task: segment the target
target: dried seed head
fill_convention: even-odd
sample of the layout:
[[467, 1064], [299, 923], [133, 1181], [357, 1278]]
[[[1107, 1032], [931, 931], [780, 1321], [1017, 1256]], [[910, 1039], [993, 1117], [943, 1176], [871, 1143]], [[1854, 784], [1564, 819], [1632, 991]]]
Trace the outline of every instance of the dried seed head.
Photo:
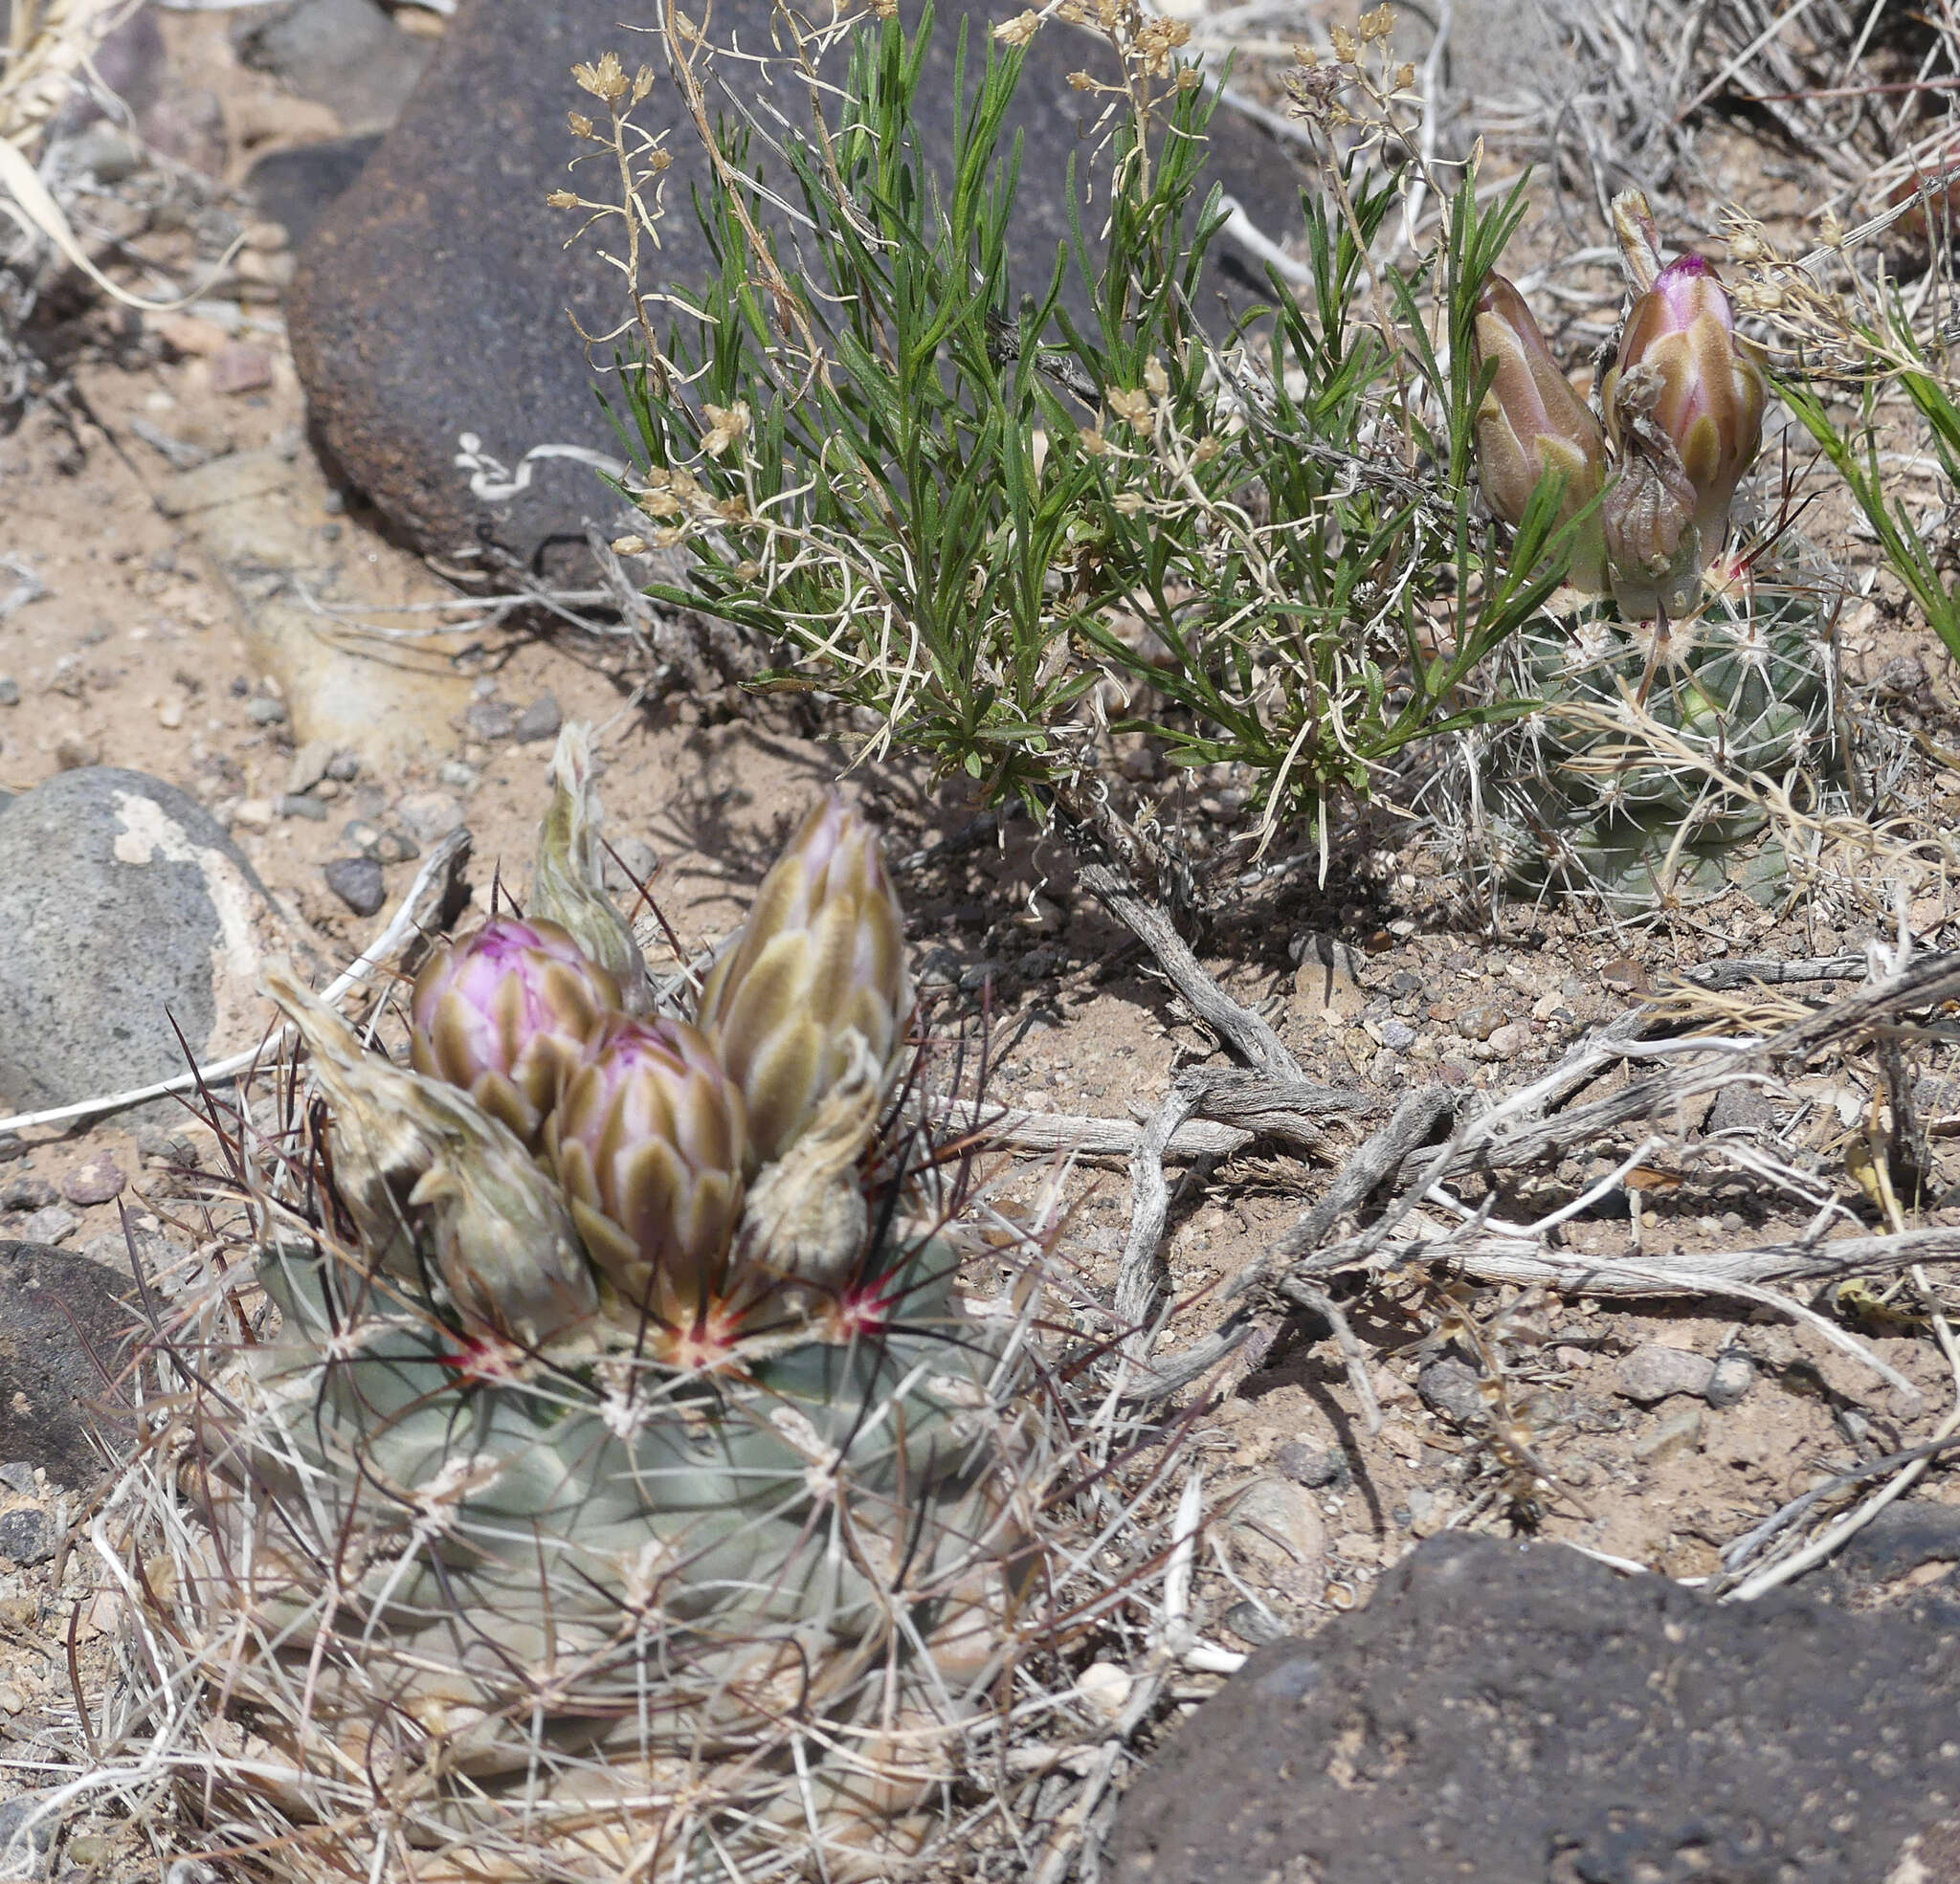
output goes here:
[[586, 1245], [631, 1317], [648, 1316], [671, 1327], [692, 1327], [726, 1297], [726, 1256], [743, 1204], [746, 1132], [743, 1097], [700, 1031], [682, 1021], [614, 1016], [594, 1036], [582, 1066], [570, 1076], [546, 1130], [549, 1152]]
[[752, 1167], [780, 1158], [809, 1123], [822, 1100], [869, 1053], [880, 1097], [889, 1089], [902, 1061], [914, 1004], [900, 911], [874, 831], [834, 793], [815, 809], [765, 878], [745, 925], [707, 976], [698, 1021], [746, 1097]]
[[500, 917], [465, 940], [437, 946], [417, 976], [411, 1001], [411, 1056], [417, 1072], [460, 1087], [526, 1142], [534, 1146], [564, 1077], [578, 1062], [602, 1015], [620, 1007], [618, 986], [611, 975], [591, 963], [564, 929], [554, 922]]
[[634, 1013], [649, 1012], [652, 1003], [643, 958], [628, 923], [604, 889], [601, 807], [597, 793], [589, 727], [569, 721], [562, 728], [552, 763], [553, 802], [541, 827], [529, 913], [562, 926], [591, 961], [607, 972], [619, 987], [619, 1006]]

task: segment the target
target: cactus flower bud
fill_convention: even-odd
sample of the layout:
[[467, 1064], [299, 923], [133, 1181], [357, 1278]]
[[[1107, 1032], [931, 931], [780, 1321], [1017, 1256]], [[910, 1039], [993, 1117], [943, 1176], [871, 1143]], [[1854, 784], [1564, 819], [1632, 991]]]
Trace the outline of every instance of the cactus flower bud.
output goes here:
[[765, 878], [744, 927], [708, 974], [697, 1018], [746, 1098], [752, 1169], [784, 1156], [835, 1085], [858, 1067], [867, 1049], [877, 1075], [871, 1118], [901, 1066], [914, 1003], [900, 913], [875, 831], [834, 793], [815, 809]]
[[1609, 498], [1604, 507], [1609, 562], [1622, 607], [1646, 616], [1658, 604], [1678, 615], [1699, 596], [1700, 570], [1723, 552], [1734, 492], [1758, 453], [1768, 388], [1761, 370], [1736, 340], [1729, 300], [1706, 260], [1689, 255], [1664, 267], [1629, 315], [1617, 359], [1603, 387], [1610, 436], [1626, 462], [1624, 496]]
[[301, 983], [288, 963], [275, 958], [263, 967], [264, 986], [311, 1050], [311, 1073], [330, 1100], [335, 1181], [374, 1261], [397, 1274], [413, 1274], [430, 1261], [470, 1340], [535, 1348], [578, 1327], [597, 1307], [595, 1287], [560, 1191], [509, 1129], [447, 1082], [402, 1071], [368, 1049], [350, 1025]]
[[459, 1086], [527, 1143], [535, 1147], [545, 1116], [556, 1102], [561, 1078], [580, 1062], [586, 1043], [605, 1014], [619, 1008], [619, 990], [612, 976], [590, 961], [566, 930], [551, 921], [499, 918], [465, 940], [437, 947], [417, 975], [411, 1001], [411, 1056], [416, 1072]]
[[603, 1024], [579, 1069], [569, 1078], [546, 1129], [550, 1154], [587, 1249], [628, 1310], [676, 1329], [695, 1329], [724, 1296], [726, 1257], [743, 1204], [746, 1128], [742, 1096], [699, 1031], [682, 1021], [616, 1015]]
[[[1598, 422], [1561, 372], [1522, 296], [1505, 277], [1492, 274], [1480, 294], [1474, 327], [1473, 362], [1480, 373], [1494, 361], [1496, 369], [1474, 421], [1481, 485], [1492, 512], [1514, 526], [1521, 522], [1539, 482], [1553, 473], [1565, 478], [1557, 522], [1567, 523], [1599, 495], [1606, 463], [1605, 438]], [[1596, 519], [1585, 526], [1573, 551], [1568, 577], [1574, 587], [1596, 593], [1604, 587], [1603, 549]]]

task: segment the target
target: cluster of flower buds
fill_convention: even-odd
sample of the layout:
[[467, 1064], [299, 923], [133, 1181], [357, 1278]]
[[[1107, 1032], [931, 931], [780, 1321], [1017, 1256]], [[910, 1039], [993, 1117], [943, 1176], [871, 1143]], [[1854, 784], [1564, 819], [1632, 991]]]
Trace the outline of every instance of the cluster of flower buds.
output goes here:
[[913, 1008], [901, 915], [874, 831], [835, 794], [814, 810], [765, 879], [746, 922], [710, 972], [696, 1024], [630, 1012], [617, 982], [557, 922], [504, 917], [432, 955], [411, 995], [411, 1055], [418, 1075], [459, 1090], [523, 1141], [551, 1175], [615, 1313], [667, 1332], [674, 1351], [700, 1356], [737, 1328], [744, 1311], [786, 1277], [832, 1288], [860, 1256], [866, 1214], [858, 1168], [903, 1056]]
[[1724, 550], [1735, 491], [1758, 453], [1767, 390], [1762, 371], [1735, 334], [1732, 306], [1708, 263], [1695, 255], [1658, 268], [1651, 220], [1637, 198], [1615, 206], [1631, 274], [1640, 291], [1626, 322], [1616, 359], [1602, 384], [1603, 427], [1560, 373], [1523, 299], [1503, 277], [1490, 276], [1480, 299], [1475, 327], [1475, 363], [1492, 375], [1475, 424], [1481, 483], [1493, 514], [1516, 526], [1542, 480], [1554, 474], [1564, 480], [1559, 521], [1582, 518], [1569, 575], [1574, 587], [1594, 594], [1610, 587], [1622, 612], [1641, 619], [1687, 614], [1700, 599], [1703, 572]]

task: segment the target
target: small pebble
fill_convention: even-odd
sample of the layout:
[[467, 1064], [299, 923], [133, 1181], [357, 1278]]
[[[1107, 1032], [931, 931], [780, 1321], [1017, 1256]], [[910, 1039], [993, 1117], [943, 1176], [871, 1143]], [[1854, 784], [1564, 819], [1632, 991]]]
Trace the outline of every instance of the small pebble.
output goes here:
[[269, 829], [274, 820], [275, 810], [272, 800], [252, 798], [238, 801], [234, 807], [232, 812], [233, 822], [252, 830], [264, 831]]
[[142, 1126], [135, 1135], [139, 1156], [145, 1164], [163, 1164], [195, 1169], [199, 1163], [196, 1146], [190, 1139], [159, 1126]]
[[554, 696], [547, 692], [524, 710], [516, 722], [513, 736], [520, 744], [556, 739], [563, 722], [562, 710]]
[[1415, 1031], [1404, 1021], [1392, 1018], [1382, 1024], [1382, 1043], [1385, 1048], [1397, 1053], [1406, 1052], [1414, 1042], [1416, 1037]]
[[345, 514], [346, 507], [346, 499], [344, 493], [336, 489], [330, 489], [322, 497], [321, 503], [322, 509], [329, 515], [338, 516]]
[[1258, 1648], [1285, 1637], [1289, 1632], [1286, 1627], [1270, 1609], [1249, 1600], [1242, 1600], [1230, 1607], [1223, 1618], [1225, 1628], [1252, 1647]]
[[1512, 1058], [1523, 1053], [1529, 1044], [1531, 1031], [1526, 1023], [1512, 1020], [1494, 1030], [1488, 1036], [1488, 1044], [1494, 1056], [1501, 1058]]
[[57, 1203], [60, 1195], [54, 1185], [43, 1178], [28, 1175], [13, 1179], [0, 1189], [0, 1209], [11, 1211], [32, 1211], [45, 1208]]
[[61, 1820], [60, 1812], [37, 1792], [23, 1792], [0, 1805], [0, 1851], [8, 1854], [9, 1868], [5, 1875], [14, 1878], [37, 1878], [45, 1875]]
[[1132, 1675], [1112, 1662], [1099, 1661], [1084, 1669], [1077, 1684], [1082, 1699], [1097, 1713], [1111, 1721], [1121, 1716], [1127, 1704], [1134, 1685]]
[[372, 916], [382, 908], [386, 896], [383, 870], [379, 861], [370, 855], [333, 859], [323, 867], [323, 876], [328, 888], [352, 913], [362, 917]]
[[0, 707], [12, 707], [19, 705], [21, 694], [18, 682], [11, 676], [0, 676]]
[[375, 855], [383, 864], [392, 864], [414, 858], [420, 854], [419, 846], [406, 832], [391, 830], [381, 832], [375, 848]]
[[0, 1164], [11, 1162], [27, 1156], [28, 1147], [19, 1138], [11, 1133], [0, 1134]]
[[1649, 1343], [1635, 1350], [1619, 1362], [1615, 1390], [1622, 1397], [1649, 1406], [1675, 1395], [1704, 1396], [1715, 1371], [1715, 1363], [1709, 1358], [1666, 1345]]
[[1704, 1414], [1700, 1407], [1691, 1407], [1669, 1415], [1652, 1431], [1636, 1440], [1633, 1451], [1636, 1457], [1645, 1462], [1656, 1463], [1701, 1443]]
[[284, 723], [288, 717], [288, 711], [283, 701], [260, 695], [252, 697], [247, 702], [246, 709], [247, 718], [256, 724], [267, 726]]
[[1748, 1355], [1736, 1350], [1727, 1350], [1717, 1357], [1708, 1381], [1703, 1390], [1704, 1397], [1712, 1408], [1725, 1409], [1739, 1403], [1752, 1390], [1756, 1375], [1754, 1364]]
[[33, 1496], [36, 1491], [35, 1467], [29, 1461], [12, 1461], [0, 1466], [0, 1485], [23, 1496]]
[[1480, 1376], [1475, 1368], [1456, 1357], [1446, 1356], [1434, 1361], [1422, 1369], [1417, 1382], [1418, 1392], [1425, 1405], [1465, 1425], [1483, 1425], [1489, 1415], [1480, 1388]]
[[1340, 1449], [1316, 1449], [1298, 1442], [1290, 1442], [1279, 1448], [1275, 1455], [1275, 1464], [1283, 1474], [1297, 1483], [1309, 1488], [1332, 1487], [1347, 1483], [1352, 1474], [1347, 1453]]
[[441, 764], [437, 771], [438, 780], [442, 785], [458, 789], [468, 789], [474, 787], [478, 782], [479, 775], [477, 767], [462, 760], [448, 760]]
[[464, 718], [469, 738], [487, 743], [494, 743], [511, 738], [519, 721], [518, 710], [510, 703], [492, 699], [479, 699], [468, 708]]
[[1464, 1038], [1475, 1041], [1486, 1041], [1504, 1022], [1504, 1017], [1501, 1011], [1491, 1008], [1479, 1006], [1465, 1009], [1459, 1014], [1455, 1023], [1456, 1031]]
[[53, 1205], [31, 1213], [20, 1226], [20, 1240], [45, 1245], [58, 1245], [74, 1234], [80, 1222], [74, 1212], [58, 1205]]
[[212, 389], [219, 394], [235, 395], [265, 388], [273, 383], [273, 361], [266, 349], [245, 343], [234, 343], [224, 344], [210, 357], [209, 368]]
[[324, 802], [304, 794], [286, 793], [276, 800], [276, 808], [279, 816], [286, 818], [296, 817], [318, 822], [325, 822], [330, 815], [328, 807]]
[[379, 828], [368, 820], [357, 818], [348, 821], [343, 828], [342, 839], [356, 852], [366, 855], [374, 854], [378, 850], [383, 834]]
[[56, 1543], [55, 1525], [49, 1514], [37, 1505], [29, 1505], [0, 1514], [0, 1556], [18, 1564], [34, 1564], [45, 1561], [53, 1555]]
[[285, 788], [288, 794], [300, 794], [307, 792], [326, 778], [334, 751], [331, 741], [317, 739], [308, 742], [298, 748], [289, 766]]
[[361, 764], [358, 754], [344, 750], [335, 753], [326, 765], [325, 776], [338, 783], [346, 784], [356, 781], [360, 777]]
[[185, 704], [181, 696], [172, 694], [162, 697], [156, 702], [156, 713], [159, 724], [166, 730], [176, 730], [182, 727], [185, 716]]
[[657, 858], [651, 846], [637, 837], [621, 836], [610, 841], [611, 849], [605, 857], [604, 870], [606, 886], [616, 894], [634, 891], [653, 876], [657, 866]]
[[56, 741], [55, 757], [57, 767], [63, 770], [78, 769], [95, 765], [100, 762], [100, 748], [99, 743], [80, 732], [70, 730], [59, 735]]
[[446, 791], [427, 791], [406, 794], [397, 808], [402, 822], [418, 842], [428, 844], [436, 842], [464, 822], [463, 808], [455, 796]]
[[62, 1193], [68, 1202], [84, 1208], [110, 1203], [121, 1194], [126, 1185], [125, 1177], [112, 1158], [100, 1157], [83, 1164], [70, 1172], [62, 1183]]

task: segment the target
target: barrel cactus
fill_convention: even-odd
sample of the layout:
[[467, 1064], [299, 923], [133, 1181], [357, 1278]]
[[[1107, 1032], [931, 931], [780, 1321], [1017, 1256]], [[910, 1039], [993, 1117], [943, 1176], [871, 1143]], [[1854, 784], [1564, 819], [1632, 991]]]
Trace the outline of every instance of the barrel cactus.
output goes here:
[[1644, 201], [1630, 193], [1614, 206], [1634, 300], [1601, 390], [1603, 423], [1562, 378], [1520, 294], [1501, 277], [1489, 277], [1478, 303], [1472, 348], [1485, 386], [1475, 430], [1481, 488], [1495, 516], [1519, 524], [1542, 483], [1556, 479], [1569, 554], [1566, 611], [1543, 616], [1506, 651], [1498, 696], [1532, 702], [1529, 712], [1465, 733], [1434, 798], [1469, 858], [1515, 896], [1585, 891], [1622, 915], [1711, 897], [1734, 881], [1764, 895], [1784, 874], [1780, 850], [1759, 841], [1770, 821], [1759, 803], [1726, 787], [1739, 777], [1766, 776], [1798, 807], [1813, 799], [1833, 768], [1836, 719], [1826, 617], [1815, 584], [1776, 582], [1763, 558], [1735, 558], [1728, 548], [1731, 504], [1760, 445], [1767, 387], [1710, 266], [1692, 255], [1660, 267], [1658, 235]]
[[[134, 1623], [206, 1842], [276, 1877], [493, 1879], [896, 1878], [931, 1847], [975, 1733], [991, 1724], [1048, 1573], [1049, 1394], [1033, 1395], [1026, 1312], [976, 1317], [956, 1294], [955, 1196], [894, 1098], [915, 1031], [901, 918], [871, 831], [834, 799], [795, 837], [709, 979], [699, 1024], [585, 961], [561, 925], [512, 920], [436, 953], [412, 998], [412, 1066], [377, 1050], [278, 964], [265, 986], [301, 1042], [293, 1129], [245, 1141], [239, 1172], [255, 1230], [251, 1260], [173, 1323], [162, 1350], [185, 1389], [159, 1416], [145, 1469], [165, 1506], [127, 1530]], [[547, 821], [546, 850], [596, 895], [596, 865], [568, 858]]]
[[1448, 790], [1456, 804], [1475, 808], [1469, 841], [1513, 896], [1591, 893], [1618, 915], [1710, 899], [1733, 883], [1767, 898], [1785, 877], [1786, 864], [1764, 809], [1715, 782], [1766, 775], [1800, 808], [1813, 803], [1835, 768], [1836, 720], [1827, 613], [1812, 589], [1740, 584], [1706, 593], [1692, 620], [1662, 625], [1621, 622], [1606, 610], [1535, 624], [1517, 638], [1510, 685], [1540, 704], [1525, 718], [1478, 729], [1460, 742], [1457, 778]]

